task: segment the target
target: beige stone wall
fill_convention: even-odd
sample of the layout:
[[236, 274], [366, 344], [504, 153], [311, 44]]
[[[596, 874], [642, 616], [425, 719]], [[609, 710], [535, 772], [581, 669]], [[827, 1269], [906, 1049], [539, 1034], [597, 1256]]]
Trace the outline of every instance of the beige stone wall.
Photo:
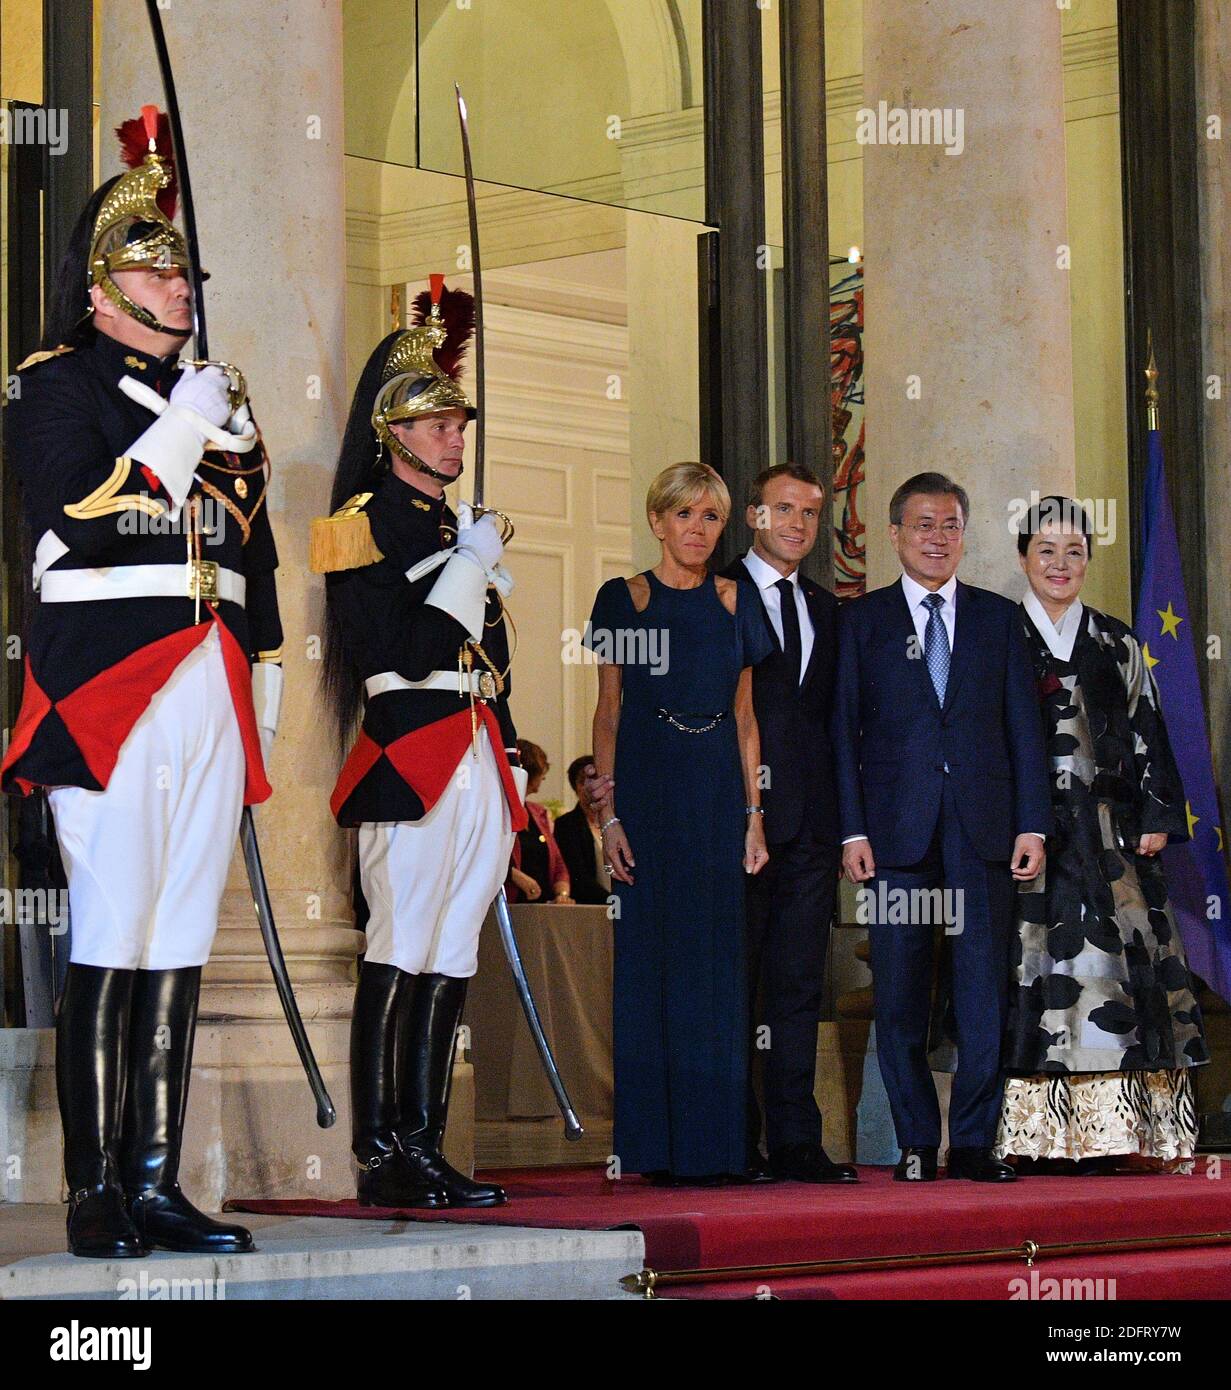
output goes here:
[[1079, 0], [1064, 17], [1063, 36], [1069, 242], [1072, 248], [1071, 289], [1074, 417], [1076, 426], [1075, 496], [1116, 508], [1115, 541], [1097, 547], [1082, 596], [1091, 604], [1131, 622], [1131, 520], [1129, 514], [1125, 385], [1123, 236], [1116, 14], [1115, 0]]

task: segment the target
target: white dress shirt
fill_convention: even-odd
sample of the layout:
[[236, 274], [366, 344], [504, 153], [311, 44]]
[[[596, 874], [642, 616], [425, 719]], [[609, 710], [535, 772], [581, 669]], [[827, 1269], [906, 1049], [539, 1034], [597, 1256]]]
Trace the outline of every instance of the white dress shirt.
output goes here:
[[781, 648], [785, 648], [781, 609], [781, 592], [775, 587], [784, 577], [792, 585], [799, 622], [801, 646], [800, 682], [807, 670], [814, 641], [814, 629], [807, 605], [806, 597], [800, 585], [797, 570], [788, 576], [783, 576], [756, 553], [755, 548], [750, 548], [745, 557], [745, 564], [758, 590]]
[[1058, 624], [1053, 622], [1032, 589], [1027, 588], [1023, 601], [1023, 607], [1053, 656], [1067, 662], [1071, 660], [1073, 648], [1082, 624], [1084, 606], [1077, 598], [1068, 605]]
[[[901, 583], [920, 644], [920, 653], [924, 650], [926, 627], [931, 611], [924, 601], [932, 591], [925, 588], [903, 572]], [[956, 576], [952, 576], [937, 592], [946, 600], [938, 610], [948, 638], [950, 653], [953, 649], [955, 628], [955, 596], [957, 583]]]

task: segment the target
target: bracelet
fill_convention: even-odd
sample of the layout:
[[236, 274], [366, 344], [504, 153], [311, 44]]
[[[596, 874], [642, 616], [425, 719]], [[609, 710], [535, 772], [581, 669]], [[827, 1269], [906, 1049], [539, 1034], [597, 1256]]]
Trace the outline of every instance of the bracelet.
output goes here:
[[753, 814], [764, 816], [765, 812], [763, 807], [750, 805], [745, 807], [745, 813], [750, 815]]
[[613, 824], [621, 823], [618, 816], [613, 815], [604, 823], [600, 827], [600, 836]]

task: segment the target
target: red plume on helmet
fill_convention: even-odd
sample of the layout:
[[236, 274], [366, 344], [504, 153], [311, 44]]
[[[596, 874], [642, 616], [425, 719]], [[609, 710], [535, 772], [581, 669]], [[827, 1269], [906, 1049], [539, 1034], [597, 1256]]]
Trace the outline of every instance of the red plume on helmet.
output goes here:
[[[445, 327], [447, 341], [432, 354], [442, 372], [456, 381], [460, 375], [463, 358], [474, 332], [475, 322], [474, 298], [468, 291], [449, 289], [443, 285], [443, 277], [432, 276], [434, 291], [439, 283], [439, 311]], [[412, 301], [412, 326], [420, 326], [426, 322], [434, 304], [433, 291], [425, 289]]]
[[154, 137], [155, 151], [166, 163], [171, 176], [169, 185], [158, 192], [156, 200], [159, 208], [168, 219], [174, 219], [177, 205], [178, 184], [174, 162], [173, 145], [168, 115], [152, 106], [143, 106], [140, 116], [124, 121], [115, 131], [120, 143], [122, 161], [130, 168], [140, 167], [150, 149], [150, 138]]

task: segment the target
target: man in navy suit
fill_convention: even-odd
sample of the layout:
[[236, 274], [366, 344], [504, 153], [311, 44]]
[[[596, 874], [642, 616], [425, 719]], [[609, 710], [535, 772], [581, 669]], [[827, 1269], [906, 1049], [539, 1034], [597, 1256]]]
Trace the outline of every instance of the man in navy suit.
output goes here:
[[902, 1156], [893, 1176], [904, 1181], [935, 1179], [941, 1115], [926, 1055], [937, 899], [951, 907], [952, 992], [959, 1053], [950, 1106], [948, 1175], [983, 1181], [1012, 1181], [1013, 1169], [991, 1157], [1004, 1090], [1000, 1058], [1015, 882], [1035, 878], [1042, 866], [1051, 813], [1042, 724], [1017, 607], [998, 594], [956, 582], [969, 510], [966, 491], [940, 473], [920, 473], [899, 486], [890, 503], [890, 538], [904, 571], [899, 581], [854, 600], [840, 612], [838, 673], [832, 722], [846, 875], [863, 889], [868, 914], [878, 1055]]
[[840, 867], [839, 829], [829, 724], [835, 675], [837, 599], [798, 570], [817, 542], [825, 496], [820, 480], [808, 469], [790, 464], [769, 468], [754, 481], [745, 517], [755, 539], [747, 552], [722, 573], [753, 586], [775, 651], [753, 670], [753, 701], [760, 734], [764, 779], [762, 799], [770, 858], [763, 872], [747, 880], [747, 936], [752, 1054], [761, 1056], [768, 1171], [760, 1156], [761, 1110], [749, 1084], [749, 1176], [824, 1183], [855, 1183], [858, 1172], [850, 1165], [832, 1162], [822, 1146], [822, 1118], [814, 1097], [817, 1038], [827, 951]]

